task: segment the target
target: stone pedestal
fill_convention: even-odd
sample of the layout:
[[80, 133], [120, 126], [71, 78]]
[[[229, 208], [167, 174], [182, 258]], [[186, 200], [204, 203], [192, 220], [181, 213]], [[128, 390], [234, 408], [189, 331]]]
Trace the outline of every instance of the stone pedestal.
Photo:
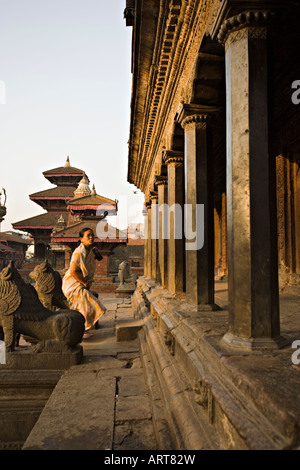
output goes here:
[[71, 367], [71, 366], [81, 364], [83, 357], [83, 351], [82, 346], [78, 345], [73, 351], [59, 352], [52, 352], [54, 353], [46, 352], [34, 353], [30, 346], [26, 347], [24, 346], [13, 352], [6, 353], [6, 364], [0, 364], [0, 371], [5, 370], [65, 370]]

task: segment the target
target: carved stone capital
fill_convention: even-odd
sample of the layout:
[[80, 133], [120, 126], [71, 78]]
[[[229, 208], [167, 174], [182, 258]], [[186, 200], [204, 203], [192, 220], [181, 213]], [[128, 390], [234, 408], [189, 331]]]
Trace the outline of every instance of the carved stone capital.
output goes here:
[[[231, 35], [248, 27], [248, 36], [255, 38], [259, 37], [264, 38], [266, 37], [266, 25], [271, 16], [270, 10], [265, 9], [257, 10], [248, 10], [240, 13], [225, 20], [221, 26], [219, 32], [217, 39], [220, 43], [225, 44], [229, 40]], [[238, 40], [242, 39], [242, 36], [237, 38], [234, 40]]]
[[151, 203], [156, 203], [158, 199], [158, 192], [156, 191], [150, 191], [150, 197]]
[[156, 175], [155, 178], [155, 182], [156, 186], [163, 185], [167, 185], [168, 183], [168, 177], [164, 175]]
[[191, 115], [184, 118], [181, 122], [181, 126], [185, 129], [189, 129], [189, 128], [206, 130], [208, 121], [212, 117], [206, 114], [197, 114], [195, 115]]
[[163, 155], [163, 159], [164, 163], [168, 165], [172, 163], [176, 163], [178, 165], [183, 165], [184, 158], [183, 153], [184, 152], [176, 151], [167, 150], [169, 151], [165, 151]]
[[191, 127], [195, 129], [201, 129], [205, 130], [209, 121], [218, 113], [220, 109], [216, 107], [200, 105], [190, 104], [183, 104], [178, 117], [178, 121], [185, 130]]

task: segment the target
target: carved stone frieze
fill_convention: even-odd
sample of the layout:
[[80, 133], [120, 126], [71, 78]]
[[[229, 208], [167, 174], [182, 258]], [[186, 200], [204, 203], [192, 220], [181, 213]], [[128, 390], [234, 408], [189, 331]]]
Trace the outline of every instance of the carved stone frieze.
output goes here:
[[170, 331], [168, 329], [164, 334], [164, 341], [166, 346], [167, 346], [170, 353], [173, 357], [175, 354], [175, 341], [174, 337]]
[[210, 423], [213, 423], [214, 419], [214, 396], [213, 396], [211, 384], [206, 381], [206, 380], [202, 378], [195, 380], [194, 389], [195, 395], [195, 401], [207, 411]]

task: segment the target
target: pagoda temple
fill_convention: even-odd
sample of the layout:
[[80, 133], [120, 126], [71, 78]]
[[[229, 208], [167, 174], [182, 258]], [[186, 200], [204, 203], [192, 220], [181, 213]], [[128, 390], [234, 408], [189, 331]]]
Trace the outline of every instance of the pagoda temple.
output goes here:
[[97, 194], [94, 186], [90, 189], [90, 181], [84, 171], [71, 166], [68, 156], [65, 165], [42, 173], [55, 187], [29, 195], [30, 199], [41, 206], [46, 212], [34, 217], [13, 223], [13, 228], [30, 233], [34, 240], [34, 256], [35, 260], [47, 259], [55, 269], [63, 269], [68, 267], [72, 252], [78, 245], [80, 230], [84, 227], [89, 227], [95, 231], [95, 243], [101, 252], [103, 259], [99, 264], [98, 273], [104, 276], [108, 276], [108, 258], [117, 246], [127, 244], [127, 235], [107, 223], [106, 217], [117, 214], [117, 201], [106, 198]]

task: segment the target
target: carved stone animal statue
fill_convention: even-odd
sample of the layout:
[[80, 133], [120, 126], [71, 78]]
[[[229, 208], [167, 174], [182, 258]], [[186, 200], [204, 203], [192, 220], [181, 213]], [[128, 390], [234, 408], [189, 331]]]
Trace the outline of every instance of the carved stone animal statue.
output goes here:
[[0, 339], [4, 340], [7, 352], [14, 351], [16, 334], [22, 334], [36, 339], [39, 341], [32, 351], [39, 352], [43, 351], [54, 352], [72, 350], [82, 339], [85, 327], [85, 319], [82, 314], [74, 310], [61, 310], [57, 312], [46, 308], [40, 301], [36, 291], [33, 286], [24, 282], [14, 265], [11, 261], [8, 266], [1, 271], [0, 276]]
[[123, 261], [119, 266], [118, 276], [120, 280], [120, 284], [121, 286], [125, 284], [126, 283], [135, 283], [137, 277], [135, 274], [131, 274], [130, 271], [130, 267], [128, 261]]
[[65, 309], [69, 309], [70, 307], [67, 300], [62, 291], [62, 280], [60, 274], [51, 267], [51, 266], [46, 259], [44, 262], [36, 266], [33, 271], [29, 274], [30, 278], [36, 282], [34, 286], [37, 292], [39, 298], [43, 305], [47, 308], [51, 310], [55, 310], [55, 308]]

